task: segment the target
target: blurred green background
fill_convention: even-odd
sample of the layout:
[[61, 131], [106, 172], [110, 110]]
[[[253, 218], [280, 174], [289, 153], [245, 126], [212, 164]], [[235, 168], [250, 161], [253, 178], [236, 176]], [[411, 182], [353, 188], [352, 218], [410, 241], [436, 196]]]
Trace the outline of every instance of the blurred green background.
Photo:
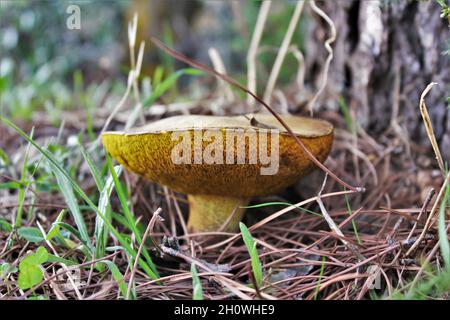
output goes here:
[[[7, 1], [2, 0], [0, 12], [0, 76], [1, 112], [12, 118], [28, 121], [33, 119], [33, 110], [46, 111], [56, 126], [59, 120], [58, 112], [77, 108], [94, 107], [104, 98], [100, 93], [106, 92], [110, 95], [121, 95], [125, 89], [127, 74], [130, 68], [127, 33], [128, 23], [136, 11], [139, 16], [139, 24], [136, 51], [141, 40], [146, 41], [144, 64], [141, 78], [151, 78], [156, 68], [162, 69], [162, 78], [166, 78], [182, 65], [155, 48], [149, 41], [149, 36], [155, 36], [184, 54], [210, 65], [207, 50], [214, 46], [220, 53], [229, 73], [241, 81], [245, 80], [246, 69], [245, 58], [257, 16], [260, 3], [256, 1], [148, 1], [140, 0], [118, 1]], [[261, 43], [268, 49], [259, 56], [260, 79], [266, 79], [278, 47], [281, 42], [296, 2], [284, 2], [272, 6]], [[70, 14], [65, 11], [73, 3], [80, 8], [81, 29], [69, 30], [66, 24]], [[298, 63], [288, 54], [278, 83], [291, 81]], [[302, 30], [308, 19], [302, 19], [292, 40], [299, 48], [303, 48]], [[190, 77], [183, 77], [178, 83], [184, 86], [190, 82]]]

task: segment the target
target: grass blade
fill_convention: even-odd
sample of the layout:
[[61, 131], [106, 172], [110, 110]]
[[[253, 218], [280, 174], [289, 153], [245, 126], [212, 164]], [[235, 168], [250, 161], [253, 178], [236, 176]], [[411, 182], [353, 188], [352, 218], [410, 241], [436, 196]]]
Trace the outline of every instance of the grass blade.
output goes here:
[[74, 261], [56, 256], [52, 254], [48, 254], [48, 257], [47, 262], [54, 263], [62, 263], [68, 266], [74, 266], [79, 264], [79, 263]]
[[[254, 205], [248, 206], [243, 206], [242, 208], [248, 209], [259, 208], [268, 206], [279, 205], [283, 205], [289, 207], [289, 206], [293, 206], [294, 204], [287, 202], [265, 202], [267, 203], [262, 203]], [[319, 217], [323, 217], [322, 216], [321, 214], [307, 209], [299, 206], [296, 206], [297, 209], [301, 211], [315, 215]]]
[[51, 227], [47, 234], [46, 238], [44, 239], [48, 241], [57, 236], [59, 233], [60, 226], [57, 224], [63, 221], [62, 220], [64, 216], [66, 211], [64, 209], [62, 210], [61, 210], [57, 217], [57, 219], [53, 222]]
[[258, 253], [256, 247], [256, 243], [253, 239], [247, 227], [241, 221], [239, 225], [243, 239], [249, 253], [251, 260], [252, 269], [255, 280], [258, 287], [261, 287], [263, 280], [263, 275], [262, 268]]
[[[111, 213], [110, 202], [109, 200], [114, 186], [113, 182], [114, 182], [112, 175], [109, 175], [105, 183], [101, 182], [103, 186], [101, 190], [100, 195], [98, 206], [99, 211], [111, 222]], [[97, 215], [95, 225], [95, 236], [97, 240], [96, 255], [97, 258], [103, 257], [105, 253], [105, 248], [108, 234], [108, 230], [105, 226], [103, 219]], [[114, 169], [116, 175], [120, 176], [123, 167], [118, 166], [117, 165]]]
[[191, 263], [192, 285], [193, 283], [193, 295], [192, 299], [195, 300], [203, 300], [203, 292], [201, 282], [199, 277], [194, 263]]
[[151, 105], [161, 96], [172, 87], [173, 87], [180, 76], [185, 75], [201, 75], [204, 73], [196, 69], [190, 68], [186, 68], [177, 71], [171, 74], [163, 81], [157, 85], [155, 87], [151, 95], [144, 101], [143, 106], [147, 107]]
[[[354, 231], [355, 236], [357, 240], [358, 244], [362, 245], [362, 242], [360, 238], [359, 233], [357, 229], [356, 222], [353, 218], [351, 222], [352, 223], [352, 227]], [[348, 211], [350, 217], [353, 213], [348, 197], [348, 196], [346, 193], [345, 195], [344, 195]]]
[[[21, 174], [20, 184], [18, 196], [18, 207], [15, 220], [15, 224], [16, 228], [17, 228], [21, 227], [22, 223], [23, 209], [23, 205], [24, 203], [26, 190], [28, 189], [28, 183], [26, 183], [28, 162], [29, 148], [30, 150], [31, 143], [29, 142], [27, 146], [23, 162]], [[30, 137], [32, 137], [34, 132], [34, 127], [33, 127], [30, 134]]]
[[321, 283], [323, 276], [325, 268], [325, 264], [326, 258], [324, 255], [322, 258], [322, 262], [321, 267], [317, 284], [315, 291], [314, 298], [314, 300], [317, 300], [320, 289]]
[[93, 159], [92, 158], [81, 144], [79, 144], [80, 149], [83, 156], [87, 164], [93, 177], [97, 187], [100, 192], [102, 191], [104, 187], [104, 183], [100, 172], [94, 163]]
[[72, 185], [66, 176], [60, 172], [54, 164], [50, 161], [50, 167], [57, 180], [58, 184], [68, 206], [80, 234], [80, 237], [90, 250], [94, 249], [93, 248], [87, 229], [86, 225], [74, 193]]
[[[136, 238], [139, 246], [142, 242], [142, 235], [140, 231], [137, 226], [135, 219], [129, 208], [126, 195], [121, 183], [119, 180], [112, 163], [111, 158], [107, 155], [107, 162], [111, 175], [113, 179], [115, 188], [125, 216], [132, 231]], [[142, 251], [143, 256], [145, 257], [147, 262], [152, 270], [156, 273], [156, 268], [153, 263], [151, 258], [145, 245], [144, 244]]]
[[354, 126], [354, 122], [350, 113], [349, 108], [345, 100], [341, 95], [338, 100], [338, 105], [344, 117], [344, 119], [348, 129], [351, 133], [355, 133], [356, 129]]
[[445, 219], [447, 206], [450, 200], [450, 186], [448, 186], [443, 200], [440, 208], [439, 215], [438, 231], [439, 235], [439, 243], [441, 251], [441, 254], [445, 263], [446, 270], [450, 271], [450, 244], [448, 240], [448, 236], [446, 230], [446, 226]]
[[[22, 137], [33, 145], [49, 162], [53, 164], [55, 168], [61, 175], [65, 176], [72, 186], [74, 190], [88, 205], [92, 209], [99, 215], [112, 233], [130, 256], [134, 258], [138, 255], [136, 252], [117, 230], [106, 218], [103, 214], [87, 195], [84, 192], [81, 188], [61, 166], [51, 153], [40, 146], [22, 130], [9, 120], [1, 115], [0, 116], [0, 120], [12, 128]], [[159, 276], [156, 270], [151, 269], [143, 259], [139, 257], [139, 265], [145, 272], [150, 277], [155, 280], [159, 279]]]
[[[121, 295], [125, 298], [127, 294], [127, 286], [123, 277], [119, 269], [113, 262], [108, 260], [103, 260], [105, 261], [100, 261], [99, 263], [105, 264], [109, 269], [115, 281], [116, 281], [120, 291]], [[132, 291], [130, 298], [134, 300], [135, 299], [135, 295]]]

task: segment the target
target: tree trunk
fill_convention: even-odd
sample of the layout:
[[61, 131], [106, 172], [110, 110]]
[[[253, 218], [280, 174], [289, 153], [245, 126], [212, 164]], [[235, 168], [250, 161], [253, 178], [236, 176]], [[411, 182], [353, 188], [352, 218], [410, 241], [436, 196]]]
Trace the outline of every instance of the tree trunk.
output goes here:
[[[437, 139], [446, 161], [450, 161], [450, 109], [447, 105], [450, 94], [450, 30], [448, 21], [440, 17], [440, 5], [435, 1], [326, 1], [318, 4], [334, 22], [337, 30], [337, 39], [333, 45], [334, 57], [330, 69], [327, 87], [320, 101], [323, 107], [337, 109], [336, 97], [344, 96], [359, 123], [373, 134], [382, 133], [395, 123], [411, 140], [426, 146], [429, 144], [418, 106], [421, 93], [430, 82], [438, 82], [427, 96], [426, 101]], [[318, 87], [320, 79], [318, 70], [323, 66], [327, 53], [323, 43], [330, 34], [329, 28], [325, 21], [315, 13], [309, 12], [314, 18], [307, 33], [307, 75], [315, 74], [314, 84]]]

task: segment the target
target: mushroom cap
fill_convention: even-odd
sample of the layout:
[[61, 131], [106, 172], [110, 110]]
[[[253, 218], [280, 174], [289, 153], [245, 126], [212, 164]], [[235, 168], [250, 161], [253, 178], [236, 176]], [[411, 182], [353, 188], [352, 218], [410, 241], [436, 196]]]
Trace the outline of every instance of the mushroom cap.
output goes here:
[[[106, 132], [102, 134], [102, 141], [108, 152], [127, 169], [155, 182], [167, 186], [176, 191], [189, 194], [220, 195], [234, 197], [250, 197], [278, 192], [302, 178], [316, 167], [303, 150], [297, 145], [295, 140], [271, 114], [254, 114], [255, 123], [244, 116], [223, 117], [199, 115], [185, 115], [166, 118], [126, 132]], [[331, 150], [333, 139], [333, 127], [328, 121], [296, 116], [280, 116], [314, 156], [321, 162], [325, 161]], [[181, 154], [189, 156], [192, 163], [175, 163], [172, 158], [175, 147]], [[263, 175], [261, 169], [276, 165], [275, 160], [278, 164], [278, 170], [273, 174]], [[274, 136], [270, 136], [273, 128], [278, 130], [278, 151], [271, 147], [277, 145]], [[238, 165], [237, 153], [245, 152], [245, 162]], [[213, 159], [208, 163], [202, 159], [210, 154]], [[259, 144], [265, 136], [268, 145]], [[227, 154], [232, 156], [228, 160], [234, 164], [227, 164]], [[182, 153], [181, 148], [188, 148], [188, 152]], [[194, 163], [197, 155], [200, 162], [204, 163]], [[267, 156], [263, 161], [261, 151]], [[200, 136], [200, 145], [195, 141]], [[253, 133], [256, 140], [249, 138]]]

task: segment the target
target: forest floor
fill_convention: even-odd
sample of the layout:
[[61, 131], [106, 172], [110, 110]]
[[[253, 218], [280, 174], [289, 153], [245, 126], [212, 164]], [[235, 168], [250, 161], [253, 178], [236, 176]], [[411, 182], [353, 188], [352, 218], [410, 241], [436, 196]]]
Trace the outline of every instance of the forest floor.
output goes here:
[[[90, 143], [78, 143], [78, 137], [85, 132], [81, 112], [73, 111], [64, 114], [64, 124], [59, 129], [43, 121], [17, 122], [24, 132], [32, 133], [30, 140], [43, 150], [38, 150], [11, 127], [2, 126], [1, 135], [4, 142], [1, 173], [0, 233], [0, 294], [3, 298], [90, 299], [138, 298], [143, 299], [191, 299], [193, 295], [193, 279], [201, 283], [203, 297], [207, 299], [320, 299], [449, 298], [448, 247], [439, 243], [440, 236], [448, 234], [449, 221], [444, 219], [450, 191], [431, 151], [399, 137], [393, 128], [375, 138], [360, 128], [352, 128], [342, 115], [326, 112], [315, 115], [333, 123], [336, 129], [334, 146], [326, 165], [333, 173], [353, 186], [364, 187], [364, 193], [346, 190], [329, 176], [324, 184], [325, 173], [318, 170], [284, 192], [276, 195], [254, 198], [243, 220], [257, 244], [257, 257], [250, 255], [240, 233], [189, 234], [185, 227], [188, 210], [184, 196], [144, 180], [127, 171], [122, 172], [121, 181], [112, 179], [113, 165], [105, 160], [104, 150], [99, 146], [89, 149]], [[24, 257], [34, 256], [43, 255], [42, 261], [33, 260], [41, 273], [26, 265]], [[260, 262], [263, 280], [252, 262], [252, 258]], [[96, 123], [103, 124], [106, 118], [95, 114]], [[102, 127], [93, 124], [92, 131], [95, 137]], [[99, 223], [101, 214], [112, 224]], [[120, 127], [124, 124], [116, 120], [111, 127]], [[133, 258], [137, 255], [143, 258], [137, 264]], [[127, 119], [126, 111], [116, 118]], [[196, 113], [209, 113], [199, 107]], [[196, 272], [191, 269], [191, 264], [196, 265]]]
[[[331, 121], [335, 128], [335, 139], [332, 151], [325, 164], [329, 171], [353, 187], [346, 188], [330, 175], [319, 169], [279, 194], [253, 198], [243, 220], [248, 228], [236, 233], [213, 232], [192, 234], [186, 228], [188, 209], [185, 196], [145, 180], [113, 163], [106, 153], [98, 138], [103, 129], [122, 129], [136, 115], [143, 100], [145, 122], [180, 114], [243, 114], [246, 108], [238, 93], [231, 91], [235, 100], [229, 101], [227, 88], [220, 81], [217, 91], [201, 99], [164, 103], [163, 94], [177, 96], [176, 81], [181, 75], [201, 75], [197, 70], [186, 68], [163, 76], [161, 72], [152, 79], [153, 90], [139, 89], [136, 78], [130, 76], [124, 96], [110, 92], [111, 86], [84, 86], [79, 77], [75, 79], [73, 104], [79, 106], [63, 111], [49, 104], [24, 115], [12, 117], [6, 112], [0, 116], [0, 274], [0, 299], [349, 299], [450, 299], [450, 251], [449, 238], [450, 176], [432, 138], [429, 146], [420, 145], [406, 136], [395, 118], [386, 131], [374, 133], [361, 127], [343, 99], [338, 112], [317, 110], [313, 116]], [[296, 97], [285, 90], [282, 101], [297, 104]], [[212, 87], [203, 75], [194, 85]], [[310, 115], [306, 108], [296, 107], [295, 115]], [[274, 104], [274, 109], [287, 111], [286, 106]], [[130, 99], [146, 97], [133, 104]], [[116, 110], [112, 110], [110, 101], [115, 101]], [[140, 62], [140, 54], [132, 60]]]

